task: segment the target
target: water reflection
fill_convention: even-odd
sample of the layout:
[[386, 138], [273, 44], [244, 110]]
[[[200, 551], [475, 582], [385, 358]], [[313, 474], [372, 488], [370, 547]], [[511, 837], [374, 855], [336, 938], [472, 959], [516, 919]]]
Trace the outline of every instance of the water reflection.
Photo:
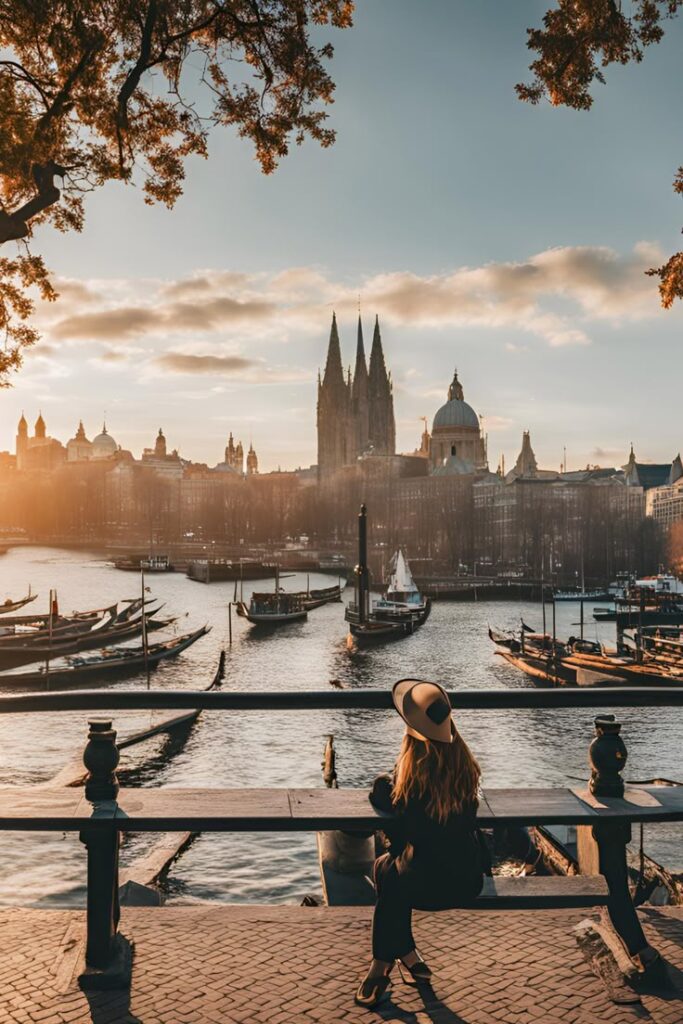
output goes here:
[[[349, 653], [341, 604], [314, 609], [306, 621], [272, 632], [261, 632], [233, 614], [233, 644], [227, 655], [224, 690], [326, 689], [334, 679], [346, 688], [389, 687], [400, 677], [432, 678], [453, 689], [527, 686], [522, 676], [493, 653], [486, 625], [517, 626], [521, 614], [531, 626], [541, 626], [540, 606], [521, 602], [462, 604], [437, 602], [427, 624], [411, 637], [384, 647]], [[159, 736], [122, 752], [122, 777], [130, 785], [207, 786], [320, 786], [320, 765], [326, 734], [334, 733], [340, 785], [363, 786], [393, 763], [403, 730], [398, 716], [383, 711], [314, 709], [307, 711], [204, 713], [184, 737]], [[172, 899], [221, 899], [235, 901], [288, 901], [320, 890], [315, 839], [312, 834], [214, 834], [201, 836], [173, 868], [167, 891]], [[595, 710], [458, 710], [457, 724], [481, 761], [485, 785], [540, 786], [571, 784], [587, 778], [587, 753]], [[1, 559], [5, 593], [19, 594], [30, 583], [41, 592], [35, 609], [46, 611], [48, 589], [58, 583], [61, 609], [96, 607], [138, 594], [138, 577], [113, 570], [97, 557], [47, 549], [13, 550]], [[220, 649], [228, 646], [228, 605], [234, 590], [232, 583], [204, 585], [170, 574], [148, 577], [155, 597], [166, 602], [165, 614], [183, 616], [176, 629], [184, 633], [208, 622], [213, 631], [179, 659], [161, 665], [151, 678], [153, 688], [203, 688], [213, 679]], [[83, 895], [85, 852], [76, 837], [0, 835], [0, 903], [65, 903]], [[47, 714], [0, 717], [0, 784], [28, 784], [50, 779], [85, 743], [88, 713]], [[629, 753], [626, 776], [681, 778], [680, 743], [683, 709], [624, 709], [619, 712]], [[679, 827], [657, 826], [646, 830], [646, 850], [673, 869], [683, 869]], [[143, 729], [170, 713], [117, 711], [113, 721], [121, 734]], [[577, 610], [569, 604], [557, 607], [558, 634], [576, 633]], [[155, 840], [150, 835], [133, 837], [125, 844], [123, 863]], [[613, 626], [589, 622], [585, 635], [611, 642]], [[115, 683], [116, 688], [145, 686], [143, 674]], [[304, 589], [305, 575], [286, 580], [287, 589]], [[311, 576], [312, 587], [330, 582], [324, 577]], [[245, 599], [253, 586], [244, 584]]]

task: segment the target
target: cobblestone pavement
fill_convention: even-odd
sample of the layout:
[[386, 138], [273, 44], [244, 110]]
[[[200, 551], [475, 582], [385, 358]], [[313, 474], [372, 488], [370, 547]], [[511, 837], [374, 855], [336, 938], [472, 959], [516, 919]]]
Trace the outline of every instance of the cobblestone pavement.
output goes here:
[[80, 912], [15, 909], [0, 910], [0, 1024], [284, 1024], [384, 1022], [390, 1024], [623, 1024], [643, 1020], [658, 1024], [683, 1024], [683, 908], [648, 909], [641, 913], [650, 939], [669, 961], [674, 988], [663, 995], [643, 994], [641, 1006], [618, 1006], [610, 1002], [600, 981], [590, 971], [575, 942], [571, 927], [585, 916], [581, 911], [459, 911], [415, 915], [418, 945], [435, 972], [433, 989], [421, 993], [395, 978], [390, 999], [373, 1013], [353, 1006], [353, 993], [369, 957], [370, 910], [347, 908], [209, 906], [124, 909], [122, 931], [135, 943], [132, 992], [83, 995], [75, 982], [81, 964], [84, 923]]

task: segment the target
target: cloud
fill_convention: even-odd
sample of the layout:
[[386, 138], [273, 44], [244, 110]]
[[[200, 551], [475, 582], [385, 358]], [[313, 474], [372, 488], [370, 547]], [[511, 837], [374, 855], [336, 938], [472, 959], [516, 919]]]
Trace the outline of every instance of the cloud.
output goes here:
[[[269, 274], [207, 269], [177, 280], [113, 281], [70, 282], [62, 299], [47, 313], [46, 336], [66, 341], [91, 340], [128, 343], [132, 340], [188, 338], [205, 342], [249, 339], [287, 341], [291, 336], [319, 335], [334, 306], [341, 316], [355, 316], [360, 293], [362, 305], [394, 326], [434, 330], [483, 328], [515, 333], [515, 338], [503, 341], [508, 352], [523, 352], [526, 347], [519, 333], [538, 338], [553, 348], [590, 344], [590, 325], [604, 320], [614, 324], [661, 315], [656, 284], [644, 271], [663, 258], [654, 245], [641, 242], [625, 255], [599, 245], [550, 248], [520, 261], [492, 262], [476, 267], [462, 267], [432, 275], [421, 275], [405, 269], [383, 273], [352, 283], [336, 281], [319, 267], [291, 267]], [[82, 302], [87, 295], [88, 311], [82, 312]]]
[[158, 357], [154, 362], [160, 367], [171, 372], [189, 374], [224, 374], [231, 375], [245, 371], [257, 365], [256, 361], [240, 356], [197, 355], [172, 352]]

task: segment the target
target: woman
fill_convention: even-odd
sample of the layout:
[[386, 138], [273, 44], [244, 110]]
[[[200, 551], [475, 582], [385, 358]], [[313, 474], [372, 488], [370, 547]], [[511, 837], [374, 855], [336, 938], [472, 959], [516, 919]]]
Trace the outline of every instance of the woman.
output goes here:
[[398, 961], [402, 977], [411, 984], [430, 983], [431, 971], [416, 950], [411, 928], [412, 909], [435, 910], [466, 906], [481, 892], [484, 871], [491, 871], [485, 843], [476, 826], [480, 769], [468, 746], [456, 730], [447, 693], [437, 684], [404, 679], [393, 686], [393, 703], [407, 726], [393, 774], [377, 777], [369, 798], [376, 808], [394, 815], [386, 830], [390, 850], [375, 861], [374, 873], [377, 895], [372, 934], [372, 963], [356, 994], [355, 1003], [372, 1009], [387, 993], [392, 966]]

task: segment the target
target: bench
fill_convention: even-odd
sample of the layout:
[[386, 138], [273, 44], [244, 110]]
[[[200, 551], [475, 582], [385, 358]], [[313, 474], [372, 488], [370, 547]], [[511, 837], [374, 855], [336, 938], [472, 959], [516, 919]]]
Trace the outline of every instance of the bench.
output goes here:
[[[88, 851], [88, 924], [87, 961], [90, 965], [89, 984], [99, 975], [107, 976], [118, 925], [118, 834], [122, 832], [340, 831], [371, 834], [385, 826], [391, 817], [373, 808], [364, 789], [218, 789], [210, 790], [163, 788], [121, 789], [113, 800], [94, 800], [75, 788], [1, 787], [0, 792], [0, 830], [78, 832]], [[482, 795], [477, 820], [482, 827], [539, 824], [569, 824], [591, 827], [599, 848], [601, 874], [596, 876], [511, 878], [488, 879], [476, 908], [526, 908], [607, 906], [612, 922], [632, 956], [648, 947], [629, 894], [625, 850], [632, 822], [666, 822], [683, 820], [683, 787], [628, 786], [622, 797], [595, 797], [585, 788], [486, 789]]]

